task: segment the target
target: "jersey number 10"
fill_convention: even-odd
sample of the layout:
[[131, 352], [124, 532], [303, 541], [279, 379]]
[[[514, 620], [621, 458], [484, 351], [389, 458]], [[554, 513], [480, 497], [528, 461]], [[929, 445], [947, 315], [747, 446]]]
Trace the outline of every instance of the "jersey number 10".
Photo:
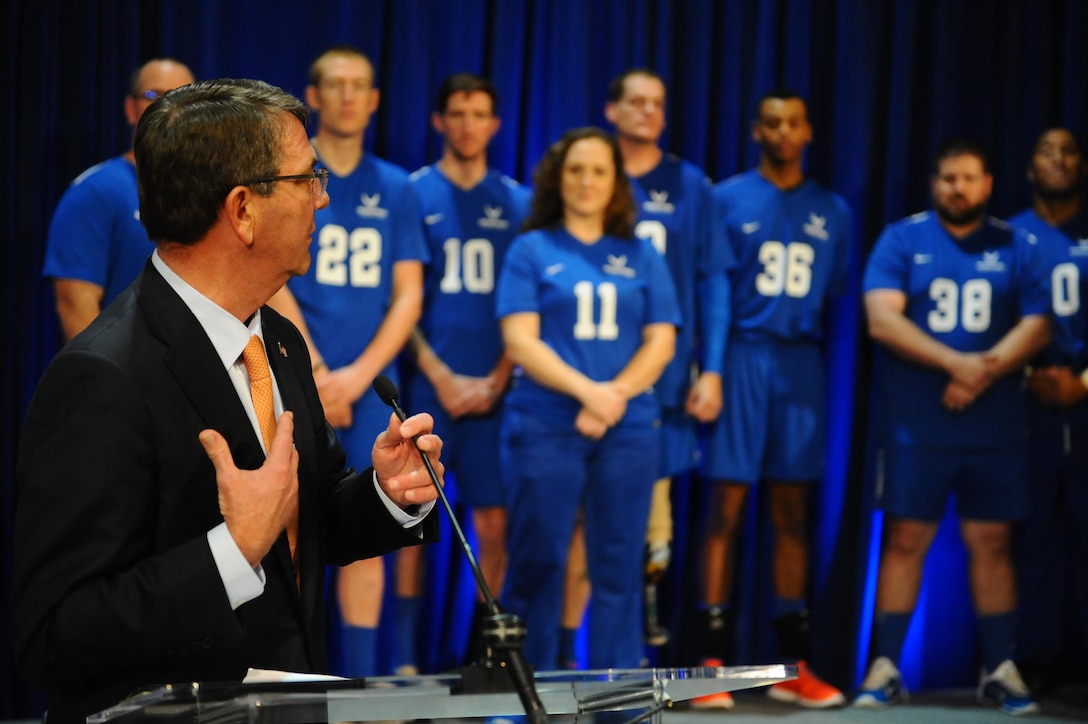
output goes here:
[[494, 290], [494, 249], [490, 241], [484, 238], [471, 239], [464, 241], [451, 237], [444, 242], [445, 266], [439, 289], [444, 293], [458, 293], [465, 290], [471, 293], [488, 294]]

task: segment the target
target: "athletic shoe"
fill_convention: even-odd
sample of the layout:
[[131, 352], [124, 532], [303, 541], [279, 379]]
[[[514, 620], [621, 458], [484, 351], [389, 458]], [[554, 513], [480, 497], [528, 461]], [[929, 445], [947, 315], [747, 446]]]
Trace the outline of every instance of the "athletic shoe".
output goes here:
[[882, 656], [873, 661], [863, 682], [853, 705], [854, 707], [873, 710], [879, 710], [884, 709], [893, 704], [903, 703], [908, 700], [907, 690], [903, 687], [901, 675], [895, 664], [888, 658]]
[[981, 678], [977, 694], [978, 701], [983, 704], [997, 705], [1002, 712], [1014, 715], [1020, 715], [1038, 712], [1040, 708], [1022, 678], [1013, 660], [1005, 660], [989, 675], [984, 674]]
[[820, 679], [807, 665], [804, 661], [799, 661], [797, 667], [799, 676], [795, 679], [775, 684], [768, 688], [768, 697], [777, 701], [796, 704], [805, 708], [822, 709], [841, 705], [845, 703], [845, 698], [840, 690]]
[[[695, 698], [690, 701], [690, 708], [697, 710], [730, 710], [734, 708], [735, 704], [733, 697], [729, 692], [719, 692]], [[704, 667], [721, 667], [723, 664], [721, 660], [715, 659], [704, 659], [700, 665]]]

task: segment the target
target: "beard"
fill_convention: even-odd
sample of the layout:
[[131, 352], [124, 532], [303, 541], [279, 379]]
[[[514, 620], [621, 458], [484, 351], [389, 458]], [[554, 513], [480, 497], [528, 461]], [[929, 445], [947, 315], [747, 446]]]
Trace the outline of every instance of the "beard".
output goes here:
[[980, 221], [985, 216], [986, 210], [986, 202], [962, 208], [955, 208], [936, 202], [935, 208], [939, 218], [948, 224], [955, 226], [965, 226]]

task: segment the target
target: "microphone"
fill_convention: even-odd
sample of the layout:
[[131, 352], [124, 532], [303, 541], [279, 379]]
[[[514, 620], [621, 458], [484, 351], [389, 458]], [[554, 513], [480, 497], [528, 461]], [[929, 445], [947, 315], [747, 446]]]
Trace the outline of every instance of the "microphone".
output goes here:
[[[492, 639], [487, 648], [506, 652], [505, 661], [515, 690], [518, 695], [530, 724], [544, 724], [549, 720], [521, 651], [525, 633], [524, 623], [514, 614], [504, 613], [489, 588], [469, 543], [461, 527], [430, 460], [418, 447], [418, 435], [412, 438], [432, 481], [458, 540], [467, 558], [490, 615], [486, 633]], [[391, 407], [399, 420], [404, 421], [408, 416], [399, 404], [399, 396], [395, 385], [387, 376], [381, 375], [374, 379], [372, 386], [381, 401]]]

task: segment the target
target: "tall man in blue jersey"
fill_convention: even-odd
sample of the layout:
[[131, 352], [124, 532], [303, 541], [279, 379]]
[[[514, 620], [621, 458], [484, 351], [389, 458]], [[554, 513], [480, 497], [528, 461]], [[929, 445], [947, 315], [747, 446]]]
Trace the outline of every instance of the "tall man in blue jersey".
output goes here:
[[[808, 566], [808, 492], [824, 473], [825, 386], [822, 315], [827, 296], [844, 290], [852, 231], [851, 214], [841, 197], [804, 176], [803, 155], [812, 138], [805, 101], [792, 91], [781, 89], [766, 93], [759, 101], [751, 135], [760, 148], [760, 166], [716, 185], [713, 194], [736, 262], [730, 277], [732, 318], [725, 366], [722, 413], [710, 433], [702, 474], [715, 482], [703, 552], [705, 580], [702, 639], [706, 658], [715, 661], [728, 655], [735, 541], [749, 489], [760, 480], [766, 481], [775, 536], [774, 551], [775, 620], [780, 658], [800, 661], [798, 679], [773, 686], [767, 692], [774, 699], [814, 708], [843, 704], [842, 692], [819, 679], [803, 661], [809, 654], [809, 618], [805, 597]], [[720, 696], [695, 702], [695, 706], [729, 708], [733, 702]]]
[[[506, 522], [505, 496], [500, 473], [499, 438], [503, 401], [513, 366], [505, 354], [499, 324], [495, 317], [495, 286], [507, 250], [528, 210], [531, 193], [517, 182], [487, 167], [488, 144], [501, 125], [497, 112], [497, 91], [489, 81], [464, 71], [446, 78], [440, 87], [431, 124], [444, 141], [442, 159], [413, 173], [411, 179], [418, 194], [431, 261], [425, 269], [423, 314], [408, 346], [420, 374], [411, 375], [405, 393], [411, 409], [431, 411], [446, 438], [447, 470], [454, 472], [457, 492], [470, 509], [479, 547], [479, 561], [488, 589], [497, 594], [501, 589], [506, 566], [505, 536]], [[398, 555], [398, 660], [403, 666], [414, 663], [414, 635], [420, 590], [419, 554]], [[476, 620], [487, 613], [485, 605], [477, 604]]]
[[1015, 634], [1017, 597], [1011, 550], [1012, 521], [1025, 515], [1028, 506], [1025, 402], [1018, 371], [1049, 340], [1049, 292], [1034, 238], [986, 215], [992, 181], [985, 152], [971, 140], [954, 140], [938, 149], [932, 181], [934, 209], [891, 224], [877, 241], [864, 276], [865, 303], [870, 334], [883, 350], [877, 374], [885, 452], [882, 506], [885, 512], [884, 543], [878, 577], [873, 660], [855, 704], [880, 709], [901, 698], [902, 686], [897, 664], [920, 588], [925, 558], [945, 511], [949, 493], [955, 493], [962, 537], [969, 554], [969, 579], [981, 635], [985, 670], [977, 697], [1015, 715], [1038, 710], [1011, 659]]
[[[1038, 137], [1027, 171], [1033, 191], [1032, 206], [1010, 219], [1010, 223], [1034, 234], [1051, 280], [1053, 323], [1051, 344], [1034, 361], [1028, 380], [1029, 466], [1031, 513], [1017, 532], [1016, 541], [1020, 603], [1016, 661], [1026, 682], [1037, 694], [1058, 681], [1063, 661], [1082, 659], [1088, 642], [1088, 582], [1082, 572], [1088, 570], [1088, 325], [1088, 217], [1083, 202], [1085, 166], [1081, 145], [1068, 129], [1052, 127]], [[1072, 616], [1066, 615], [1071, 593], [1078, 606]], [[1065, 623], [1076, 622], [1071, 631]]]
[[[138, 276], [153, 248], [140, 221], [134, 155], [131, 149], [123, 154], [88, 169], [75, 179], [58, 204], [49, 228], [43, 276], [52, 279], [64, 340], [70, 340], [81, 331], [124, 289]], [[184, 64], [169, 58], [158, 58], [147, 62], [132, 74], [124, 104], [125, 117], [133, 129], [151, 102], [169, 90], [194, 82], [193, 75]]]
[[[327, 419], [336, 429], [350, 465], [360, 466], [373, 443], [375, 424], [387, 424], [391, 412], [371, 388], [372, 380], [383, 374], [397, 381], [394, 361], [418, 320], [422, 309], [422, 267], [427, 256], [417, 200], [405, 170], [363, 152], [364, 134], [379, 101], [372, 64], [362, 52], [351, 46], [334, 46], [318, 57], [311, 66], [305, 101], [318, 115], [318, 129], [311, 141], [321, 162], [330, 169], [329, 206], [317, 213], [312, 249], [313, 263], [305, 276], [295, 278], [270, 302], [298, 326], [311, 349], [315, 378]], [[345, 675], [364, 676], [376, 674], [376, 631], [380, 616], [384, 577], [381, 559], [370, 559], [339, 569], [338, 596], [344, 625]]]

